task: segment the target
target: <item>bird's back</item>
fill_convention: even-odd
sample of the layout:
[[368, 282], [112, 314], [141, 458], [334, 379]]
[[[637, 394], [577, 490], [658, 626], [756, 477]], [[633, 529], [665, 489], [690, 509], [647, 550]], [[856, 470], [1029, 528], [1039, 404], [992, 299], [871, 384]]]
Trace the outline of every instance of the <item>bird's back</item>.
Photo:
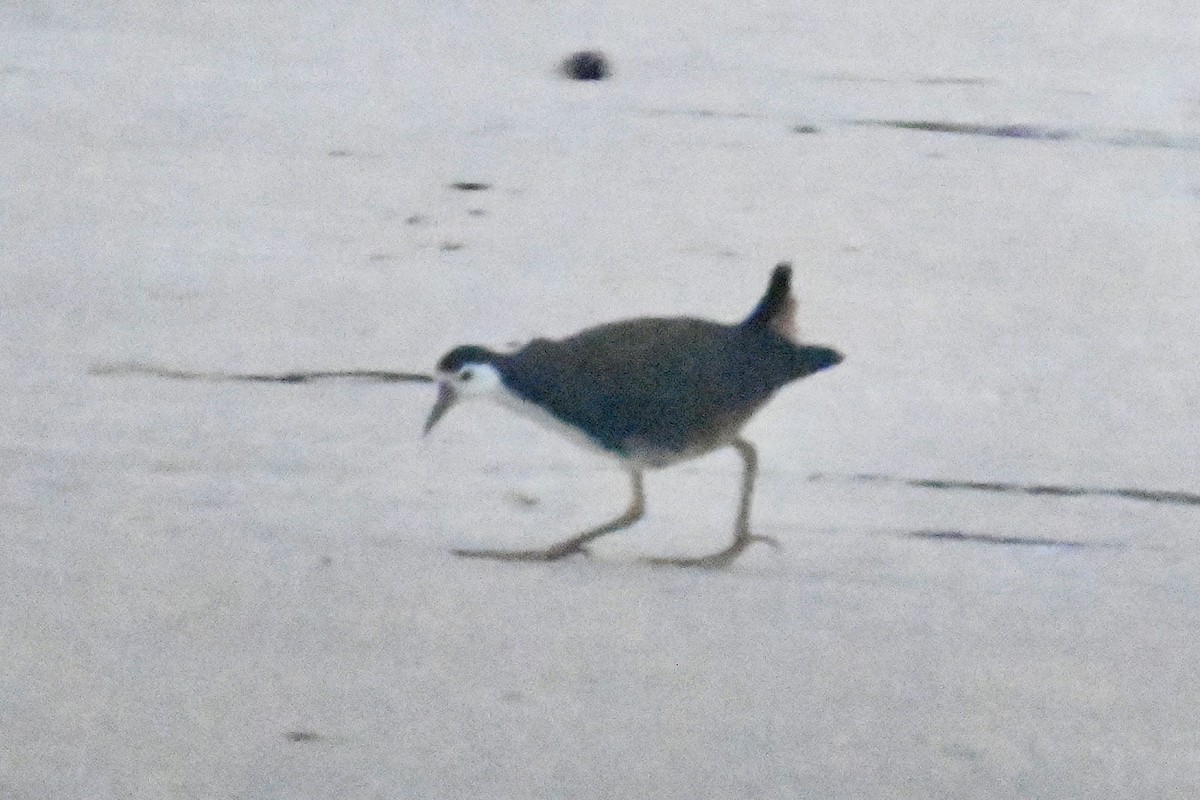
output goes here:
[[727, 444], [750, 417], [780, 386], [838, 362], [840, 356], [830, 349], [795, 344], [766, 326], [748, 323], [729, 325], [689, 318], [653, 318], [618, 322], [591, 328], [561, 341], [539, 339], [503, 359], [501, 370], [505, 385], [515, 394], [584, 432], [601, 446], [620, 455], [664, 464]]

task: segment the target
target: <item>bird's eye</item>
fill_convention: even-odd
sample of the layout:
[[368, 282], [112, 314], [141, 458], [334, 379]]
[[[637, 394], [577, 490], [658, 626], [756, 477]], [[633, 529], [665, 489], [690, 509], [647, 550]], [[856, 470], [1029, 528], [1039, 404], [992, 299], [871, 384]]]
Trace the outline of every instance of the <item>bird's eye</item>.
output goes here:
[[466, 381], [471, 380], [473, 376], [472, 370], [468, 369], [463, 369], [459, 374], [460, 379]]

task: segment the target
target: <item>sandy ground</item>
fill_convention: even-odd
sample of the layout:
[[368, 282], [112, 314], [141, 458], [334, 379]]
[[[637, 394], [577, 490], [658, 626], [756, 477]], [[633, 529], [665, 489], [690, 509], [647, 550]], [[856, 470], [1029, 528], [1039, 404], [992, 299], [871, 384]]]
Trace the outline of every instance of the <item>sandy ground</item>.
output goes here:
[[[840, 3], [426, 3], [9, 3], [0, 8], [0, 757], [0, 798], [1183, 798], [1200, 796], [1200, 561], [1197, 557], [1200, 353], [1200, 13], [1193, 2], [1118, 3], [1045, 11], [1044, 4]], [[458, 409], [425, 441], [418, 432], [433, 395], [427, 386], [206, 384], [88, 374], [95, 365], [131, 360], [213, 370], [426, 369], [454, 343], [504, 344], [628, 315], [681, 313], [733, 320], [746, 313], [780, 258], [795, 260], [805, 335], [845, 351], [846, 363], [785, 391], [748, 428], [764, 463], [754, 527], [783, 541], [782, 554], [760, 547], [723, 573], [645, 567], [638, 556], [705, 552], [724, 543], [733, 516], [738, 460], [726, 452], [651, 477], [648, 519], [583, 560], [523, 566], [456, 560], [450, 547], [547, 543], [618, 511], [625, 479], [608, 464], [495, 408]], [[603, 47], [616, 72], [601, 84], [564, 81], [554, 67], [570, 50]], [[992, 492], [905, 481], [985, 482]]]

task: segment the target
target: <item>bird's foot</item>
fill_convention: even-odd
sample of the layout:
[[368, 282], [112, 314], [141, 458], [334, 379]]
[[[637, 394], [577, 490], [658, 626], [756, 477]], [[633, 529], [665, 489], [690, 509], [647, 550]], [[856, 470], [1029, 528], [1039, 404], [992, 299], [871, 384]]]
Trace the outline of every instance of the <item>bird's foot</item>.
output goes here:
[[657, 566], [694, 567], [708, 569], [721, 569], [728, 566], [746, 549], [753, 543], [760, 542], [767, 544], [777, 550], [783, 549], [780, 543], [772, 537], [760, 535], [750, 535], [736, 539], [727, 549], [706, 556], [698, 557], [683, 557], [673, 558], [669, 557], [649, 558], [645, 559], [646, 563]]
[[568, 541], [542, 549], [528, 550], [517, 550], [455, 549], [451, 551], [456, 556], [468, 558], [486, 559], [510, 561], [527, 561], [546, 562], [555, 561], [577, 553], [587, 556], [591, 554], [582, 543]]

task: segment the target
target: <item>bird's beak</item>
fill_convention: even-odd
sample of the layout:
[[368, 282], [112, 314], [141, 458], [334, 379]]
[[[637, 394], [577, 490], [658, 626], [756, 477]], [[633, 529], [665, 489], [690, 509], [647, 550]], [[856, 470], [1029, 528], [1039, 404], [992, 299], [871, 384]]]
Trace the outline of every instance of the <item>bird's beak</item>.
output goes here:
[[457, 395], [451, 385], [443, 381], [438, 383], [438, 392], [436, 400], [424, 426], [424, 434], [428, 434], [441, 417], [452, 407], [457, 400]]

